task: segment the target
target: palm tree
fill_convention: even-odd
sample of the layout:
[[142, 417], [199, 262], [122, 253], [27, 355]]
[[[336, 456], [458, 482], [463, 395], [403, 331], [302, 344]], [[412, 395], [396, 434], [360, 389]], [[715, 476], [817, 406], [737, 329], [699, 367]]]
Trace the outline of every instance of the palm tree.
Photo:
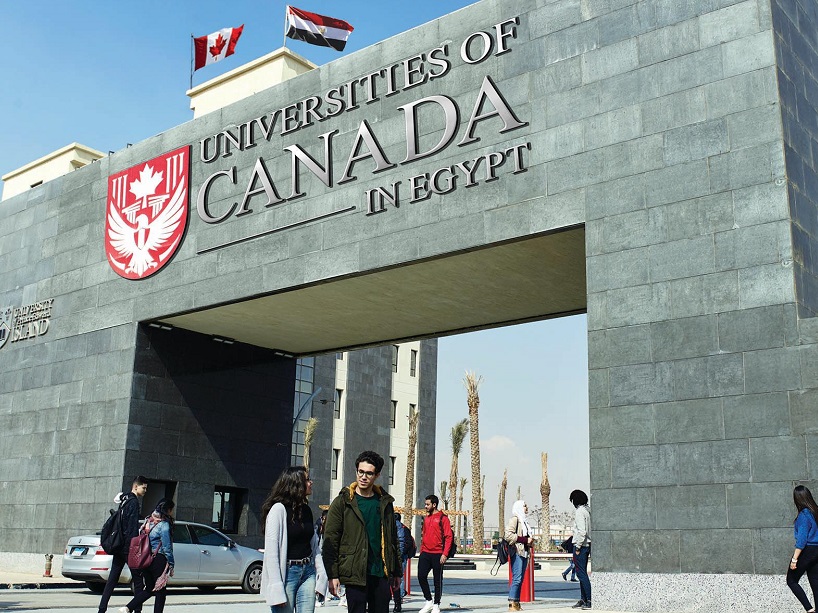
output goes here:
[[[457, 515], [457, 526], [459, 538], [458, 540], [463, 543], [464, 547], [466, 542], [466, 524], [465, 515]], [[460, 490], [458, 500], [458, 509], [463, 510], [464, 493], [465, 487], [468, 482], [467, 478], [463, 477], [459, 479]]]
[[[481, 484], [480, 491], [481, 495], [480, 506], [480, 512], [481, 518], [484, 517], [485, 509], [485, 481], [486, 477], [484, 473], [481, 479]], [[482, 537], [478, 545], [477, 553], [483, 553], [484, 545]], [[484, 530], [480, 533], [484, 535]]]
[[472, 523], [472, 530], [474, 541], [477, 551], [482, 552], [484, 525], [482, 507], [482, 494], [480, 486], [481, 477], [479, 431], [479, 395], [478, 390], [482, 380], [482, 376], [478, 376], [473, 372], [467, 371], [463, 381], [467, 391], [467, 403], [469, 412], [471, 455], [472, 509], [473, 516]]
[[445, 509], [449, 509], [447, 494], [448, 481], [444, 480], [440, 482], [440, 498], [443, 503]]
[[304, 433], [304, 465], [309, 472], [310, 460], [310, 450], [319, 421], [318, 418], [310, 417], [307, 422]]
[[[460, 500], [460, 506], [456, 504], [458, 481], [458, 473], [459, 455], [469, 427], [467, 417], [453, 425], [450, 436], [452, 447], [452, 460], [448, 488], [452, 501], [452, 506], [453, 510], [462, 510], [462, 493]], [[458, 534], [459, 535], [460, 516], [457, 516]]]
[[418, 433], [419, 410], [416, 406], [414, 411], [409, 414], [409, 433], [406, 474], [404, 505], [404, 513], [412, 523], [412, 527], [414, 527], [414, 517], [413, 513], [414, 505], [415, 473], [415, 462]]
[[541, 452], [542, 472], [542, 479], [540, 487], [542, 516], [541, 521], [544, 527], [540, 539], [540, 545], [539, 550], [544, 552], [551, 550], [550, 527], [550, 499], [551, 487], [548, 479], [547, 468], [548, 457], [546, 452]]
[[499, 531], [502, 536], [505, 528], [505, 518], [504, 514], [505, 506], [505, 501], [507, 486], [507, 468], [504, 471], [503, 479], [500, 486], [499, 501]]

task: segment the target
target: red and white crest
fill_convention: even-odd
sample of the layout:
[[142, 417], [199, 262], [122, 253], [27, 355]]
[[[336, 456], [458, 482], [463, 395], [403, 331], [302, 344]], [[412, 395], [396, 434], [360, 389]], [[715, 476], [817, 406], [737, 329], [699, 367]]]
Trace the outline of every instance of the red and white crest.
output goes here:
[[105, 248], [108, 261], [116, 273], [127, 279], [141, 279], [153, 275], [167, 263], [181, 243], [187, 223], [189, 197], [189, 164], [190, 146], [185, 146], [110, 176], [108, 180], [108, 199], [105, 230]]

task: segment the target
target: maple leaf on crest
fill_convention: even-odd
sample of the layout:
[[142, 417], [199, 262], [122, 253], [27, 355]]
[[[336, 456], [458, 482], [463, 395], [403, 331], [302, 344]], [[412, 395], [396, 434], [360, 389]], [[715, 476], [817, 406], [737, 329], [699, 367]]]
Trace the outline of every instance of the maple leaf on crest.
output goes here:
[[226, 42], [220, 33], [217, 38], [214, 42], [214, 45], [209, 48], [210, 53], [215, 57], [221, 54], [222, 51], [226, 44]]
[[146, 164], [144, 168], [140, 171], [139, 179], [132, 181], [129, 190], [137, 198], [145, 198], [154, 194], [158, 185], [163, 179], [163, 172], [154, 173], [153, 168]]

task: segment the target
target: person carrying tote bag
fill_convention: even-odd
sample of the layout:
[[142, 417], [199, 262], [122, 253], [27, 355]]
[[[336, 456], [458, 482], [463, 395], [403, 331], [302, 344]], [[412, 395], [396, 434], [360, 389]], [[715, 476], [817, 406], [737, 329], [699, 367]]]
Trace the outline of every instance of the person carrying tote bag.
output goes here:
[[118, 613], [130, 613], [141, 610], [143, 605], [151, 596], [155, 596], [153, 613], [163, 613], [165, 604], [167, 591], [166, 586], [167, 579], [164, 575], [173, 576], [174, 561], [172, 540], [174, 501], [167, 499], [162, 499], [146, 522], [143, 528], [148, 534], [151, 552], [155, 552], [149, 567], [142, 569], [132, 569], [132, 573], [135, 577], [139, 576], [144, 582], [144, 588], [137, 593], [126, 606], [120, 608]]

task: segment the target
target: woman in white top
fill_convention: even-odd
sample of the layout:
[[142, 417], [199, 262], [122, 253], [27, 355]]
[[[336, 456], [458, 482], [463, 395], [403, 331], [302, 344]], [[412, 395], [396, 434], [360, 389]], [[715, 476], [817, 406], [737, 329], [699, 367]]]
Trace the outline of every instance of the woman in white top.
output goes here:
[[573, 534], [573, 542], [574, 546], [573, 559], [575, 566], [576, 574], [580, 584], [581, 598], [572, 608], [587, 610], [591, 609], [591, 585], [587, 570], [588, 562], [591, 550], [591, 518], [588, 503], [588, 495], [581, 490], [574, 490], [568, 498], [575, 508], [575, 522]]
[[311, 494], [312, 483], [304, 466], [286, 468], [275, 484], [262, 507], [262, 515], [264, 523], [265, 545], [261, 593], [273, 613], [314, 613], [316, 593], [324, 594], [326, 588], [315, 584], [317, 574], [326, 577], [320, 552], [319, 543], [307, 497]]
[[510, 585], [508, 597], [509, 604], [508, 611], [521, 611], [520, 596], [523, 579], [528, 564], [529, 554], [534, 544], [534, 539], [526, 518], [528, 511], [527, 504], [522, 500], [516, 500], [512, 508], [512, 514], [505, 529], [504, 539], [515, 548], [511, 550], [517, 553], [509, 558], [512, 574], [512, 580]]

